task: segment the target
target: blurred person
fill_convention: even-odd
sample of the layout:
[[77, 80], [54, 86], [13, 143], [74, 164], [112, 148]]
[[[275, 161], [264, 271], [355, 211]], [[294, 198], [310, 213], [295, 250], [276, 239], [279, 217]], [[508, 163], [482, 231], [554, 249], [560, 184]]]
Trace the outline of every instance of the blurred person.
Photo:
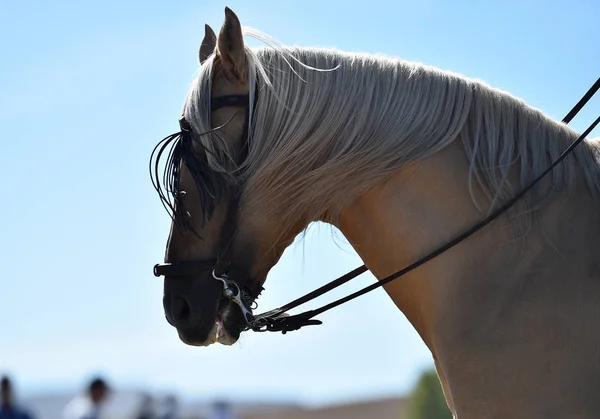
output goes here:
[[150, 395], [146, 394], [142, 394], [139, 408], [137, 414], [135, 418], [138, 419], [155, 419], [154, 407], [154, 403], [153, 399]]
[[111, 390], [105, 380], [99, 377], [95, 377], [89, 384], [85, 395], [79, 396], [73, 399], [66, 407], [63, 414], [63, 419], [107, 419], [103, 411], [104, 404], [108, 398]]
[[176, 397], [174, 395], [170, 395], [165, 398], [164, 405], [164, 412], [160, 415], [160, 419], [178, 419], [179, 417], [178, 405]]
[[238, 417], [233, 411], [229, 402], [219, 400], [213, 404], [211, 413], [207, 419], [238, 419]]
[[10, 378], [4, 375], [0, 380], [0, 391], [1, 395], [0, 400], [0, 419], [33, 419], [33, 416], [26, 410], [16, 404], [14, 390], [12, 382]]

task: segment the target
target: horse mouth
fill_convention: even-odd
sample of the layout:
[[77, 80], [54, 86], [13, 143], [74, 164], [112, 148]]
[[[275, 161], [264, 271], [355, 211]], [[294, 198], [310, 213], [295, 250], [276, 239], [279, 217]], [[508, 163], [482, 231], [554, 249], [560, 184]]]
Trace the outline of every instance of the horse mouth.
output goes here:
[[229, 299], [224, 297], [220, 302], [215, 321], [216, 327], [216, 342], [229, 346], [237, 342], [241, 334], [247, 325], [243, 314], [239, 306], [238, 306]]
[[233, 334], [228, 331], [227, 327], [219, 317], [216, 322], [216, 326], [215, 341], [226, 346], [230, 346], [237, 342], [239, 338], [239, 332], [236, 338], [234, 334]]
[[239, 307], [228, 299], [223, 297], [220, 301], [215, 314], [214, 320], [210, 326], [210, 330], [199, 333], [197, 331], [185, 328], [177, 328], [178, 334], [181, 341], [186, 344], [192, 346], [205, 347], [217, 343], [230, 346], [237, 342], [246, 325], [244, 317]]

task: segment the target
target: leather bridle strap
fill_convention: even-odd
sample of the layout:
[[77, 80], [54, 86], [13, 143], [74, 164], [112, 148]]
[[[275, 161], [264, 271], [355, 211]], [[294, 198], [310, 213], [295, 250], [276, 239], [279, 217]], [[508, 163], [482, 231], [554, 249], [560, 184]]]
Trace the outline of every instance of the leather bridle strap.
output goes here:
[[562, 122], [567, 124], [571, 122], [571, 121], [600, 88], [600, 77], [591, 87], [586, 93], [564, 118]]
[[[225, 276], [247, 292], [253, 299], [257, 298], [264, 288], [255, 281], [246, 275], [244, 270], [232, 264], [232, 251], [231, 244], [235, 231], [235, 219], [239, 201], [239, 191], [234, 191], [229, 201], [225, 222], [224, 222], [219, 243], [219, 254], [213, 272], [218, 277]], [[242, 146], [239, 161], [244, 161], [248, 152], [248, 148], [250, 116], [249, 95], [231, 95], [214, 98], [211, 105], [213, 111], [223, 107], [232, 107], [239, 106], [245, 108], [245, 118], [242, 136]], [[254, 107], [256, 108], [257, 98], [255, 93]], [[259, 90], [257, 84], [256, 92]]]
[[[230, 244], [235, 230], [235, 212], [237, 208], [237, 204], [239, 199], [239, 194], [236, 193], [231, 199], [227, 208], [227, 212], [226, 219], [223, 225], [219, 242], [219, 254], [214, 269], [218, 275], [225, 274], [231, 263], [231, 248]], [[212, 111], [226, 107], [234, 107], [239, 106], [245, 108], [245, 118], [242, 136], [242, 150], [246, 150], [246, 144], [248, 140], [249, 118], [249, 95], [230, 95], [226, 96], [217, 97], [212, 100], [211, 107]]]
[[217, 260], [207, 260], [205, 261], [190, 261], [174, 262], [163, 264], [158, 264], [154, 266], [153, 272], [156, 277], [163, 276], [182, 276], [195, 275], [199, 272], [208, 271], [212, 270]]
[[[284, 314], [288, 311], [336, 288], [369, 270], [363, 265], [331, 282], [279, 308], [256, 316], [254, 322], [247, 328], [256, 331], [280, 331], [284, 334], [289, 331], [297, 330], [304, 326], [320, 324], [323, 322], [312, 318], [322, 313], [385, 285], [390, 282], [412, 271], [453, 247], [490, 223], [510, 208], [537, 184], [540, 180], [560, 163], [575, 147], [581, 143], [600, 122], [599, 116], [550, 166], [533, 180], [529, 185], [487, 217], [466, 231], [444, 245], [410, 265], [397, 272], [347, 296], [334, 301], [317, 309], [290, 316]], [[590, 99], [600, 88], [600, 77], [581, 99], [565, 117], [562, 122], [569, 123]]]

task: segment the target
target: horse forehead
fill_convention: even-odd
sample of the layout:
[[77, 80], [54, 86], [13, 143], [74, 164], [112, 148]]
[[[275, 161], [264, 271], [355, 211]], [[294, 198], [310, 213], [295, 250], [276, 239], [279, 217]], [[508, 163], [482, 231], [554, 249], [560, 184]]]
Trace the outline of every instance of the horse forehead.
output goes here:
[[241, 95], [248, 94], [249, 90], [248, 84], [241, 81], [227, 76], [226, 72], [217, 70], [213, 75], [212, 86], [212, 98], [216, 97], [228, 95]]

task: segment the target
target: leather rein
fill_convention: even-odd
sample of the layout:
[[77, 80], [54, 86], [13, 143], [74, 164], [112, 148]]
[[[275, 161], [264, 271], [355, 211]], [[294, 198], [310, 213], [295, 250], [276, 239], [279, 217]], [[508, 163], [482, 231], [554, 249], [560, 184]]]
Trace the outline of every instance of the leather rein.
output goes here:
[[[232, 237], [234, 225], [234, 213], [237, 206], [237, 198], [230, 203], [226, 223], [227, 234], [221, 234], [221, 251], [217, 260], [199, 261], [182, 261], [154, 265], [154, 276], [188, 276], [210, 271], [214, 279], [223, 283], [223, 295], [239, 306], [248, 322], [245, 329], [260, 332], [268, 331], [285, 333], [296, 330], [308, 325], [318, 325], [323, 323], [313, 317], [376, 289], [414, 270], [458, 244], [490, 223], [514, 205], [583, 141], [600, 122], [600, 115], [567, 149], [526, 187], [484, 219], [446, 243], [415, 262], [377, 282], [319, 308], [292, 315], [287, 314], [288, 311], [316, 298], [350, 281], [368, 270], [365, 264], [285, 305], [258, 315], [253, 315], [251, 305], [263, 289], [256, 281], [246, 276], [244, 269], [231, 264], [229, 244]], [[213, 111], [226, 106], [241, 106], [247, 108], [243, 136], [245, 146], [247, 146], [249, 117], [249, 95], [232, 95], [214, 98], [211, 106]], [[568, 124], [600, 88], [600, 77], [561, 122]], [[182, 134], [192, 135], [190, 125], [182, 118], [180, 122]]]

